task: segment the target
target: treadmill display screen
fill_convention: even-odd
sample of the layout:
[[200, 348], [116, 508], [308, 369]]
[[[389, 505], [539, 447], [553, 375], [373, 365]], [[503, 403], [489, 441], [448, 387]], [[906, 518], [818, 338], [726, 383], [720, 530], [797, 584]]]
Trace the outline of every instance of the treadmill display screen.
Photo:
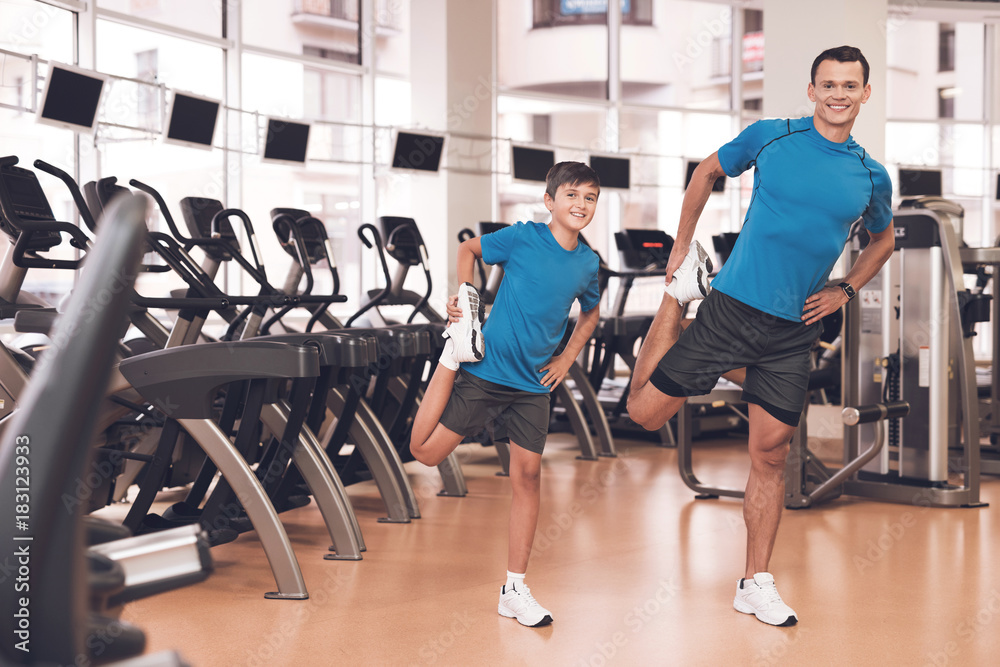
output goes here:
[[53, 217], [44, 194], [35, 176], [7, 172], [2, 174], [3, 185], [10, 197], [11, 203], [19, 215], [26, 217], [49, 219]]

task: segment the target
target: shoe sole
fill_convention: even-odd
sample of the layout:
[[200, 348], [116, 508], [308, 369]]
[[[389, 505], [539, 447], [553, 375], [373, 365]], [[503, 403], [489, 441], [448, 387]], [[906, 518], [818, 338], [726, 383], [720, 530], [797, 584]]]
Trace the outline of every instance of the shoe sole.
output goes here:
[[[707, 297], [709, 290], [708, 276], [713, 270], [713, 265], [711, 259], [699, 242], [695, 241], [699, 262], [697, 273], [697, 279], [698, 285], [703, 297]], [[707, 269], [707, 273], [703, 272], [702, 265]]]
[[527, 627], [541, 627], [549, 624], [553, 622], [553, 620], [551, 616], [547, 614], [537, 622], [533, 624], [524, 622], [513, 612], [498, 604], [498, 614], [507, 618], [514, 618], [521, 624]]
[[781, 623], [774, 623], [759, 616], [753, 607], [737, 598], [734, 601], [734, 609], [739, 612], [746, 614], [753, 615], [759, 620], [764, 623], [779, 627], [789, 627], [795, 625], [797, 622], [797, 617], [793, 615], [786, 618], [786, 620]]

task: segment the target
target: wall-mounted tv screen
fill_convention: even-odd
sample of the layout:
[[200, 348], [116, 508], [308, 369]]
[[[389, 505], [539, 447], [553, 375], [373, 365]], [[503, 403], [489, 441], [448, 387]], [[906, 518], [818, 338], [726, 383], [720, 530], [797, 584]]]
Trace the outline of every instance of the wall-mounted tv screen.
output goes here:
[[942, 196], [942, 174], [941, 170], [921, 169], [910, 169], [900, 168], [898, 182], [899, 196]]
[[283, 119], [268, 117], [266, 121], [265, 143], [261, 154], [263, 162], [301, 164], [305, 163], [309, 136], [311, 126], [307, 123], [291, 121]]
[[41, 100], [36, 112], [36, 122], [47, 124], [80, 132], [93, 132], [96, 126], [101, 100], [107, 87], [108, 76], [99, 73], [59, 63], [51, 62], [49, 67]]
[[[695, 170], [700, 162], [699, 160], [687, 160], [686, 173], [684, 188], [686, 190], [691, 181]], [[725, 188], [726, 176], [721, 176], [713, 183], [712, 192], [724, 192]]]
[[553, 150], [541, 149], [512, 145], [512, 177], [516, 180], [539, 182], [545, 182], [548, 172], [555, 163], [555, 154]]
[[597, 172], [602, 188], [628, 189], [630, 185], [630, 162], [628, 158], [606, 156], [590, 155], [590, 166]]
[[211, 150], [220, 107], [220, 101], [187, 93], [174, 92], [163, 137], [164, 142]]
[[443, 151], [444, 136], [421, 134], [402, 131], [398, 131], [395, 138], [392, 162], [392, 168], [409, 169], [432, 172], [438, 172]]

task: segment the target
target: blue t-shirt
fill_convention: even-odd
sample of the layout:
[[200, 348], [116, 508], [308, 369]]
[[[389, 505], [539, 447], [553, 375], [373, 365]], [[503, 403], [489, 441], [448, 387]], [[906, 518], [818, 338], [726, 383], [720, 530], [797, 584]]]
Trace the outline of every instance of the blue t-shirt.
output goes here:
[[557, 243], [546, 223], [521, 222], [481, 237], [482, 257], [487, 264], [501, 264], [505, 274], [483, 331], [486, 348], [484, 360], [474, 363], [463, 363], [462, 368], [482, 379], [532, 393], [548, 393], [549, 389], [541, 384], [538, 370], [547, 363], [563, 338], [573, 302], [578, 299], [584, 313], [599, 305], [598, 256], [582, 241], [570, 252]]
[[720, 163], [727, 176], [734, 177], [755, 166], [753, 194], [743, 226], [730, 257], [713, 281], [712, 287], [748, 305], [785, 319], [800, 322], [805, 299], [822, 288], [843, 250], [852, 224], [861, 217], [868, 232], [884, 231], [891, 221], [891, 184], [886, 170], [850, 137], [843, 143], [830, 142], [815, 130], [812, 117], [787, 120], [764, 120], [754, 123], [717, 151]]

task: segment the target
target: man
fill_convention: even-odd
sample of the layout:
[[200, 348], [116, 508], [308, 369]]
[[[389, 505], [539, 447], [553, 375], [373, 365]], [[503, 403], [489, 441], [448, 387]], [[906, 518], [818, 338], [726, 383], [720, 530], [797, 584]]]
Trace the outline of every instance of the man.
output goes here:
[[[851, 138], [850, 133], [861, 106], [870, 98], [869, 65], [858, 48], [845, 46], [826, 50], [814, 60], [807, 92], [815, 107], [813, 117], [758, 121], [698, 165], [685, 195], [675, 242], [666, 269], [665, 295], [638, 356], [627, 406], [630, 417], [648, 430], [659, 428], [682, 406], [686, 396], [709, 393], [721, 374], [744, 367], [743, 398], [749, 405], [749, 451], [752, 463], [742, 507], [747, 531], [746, 573], [738, 582], [734, 608], [775, 626], [795, 625], [798, 615], [781, 600], [768, 567], [783, 506], [785, 458], [806, 397], [810, 350], [822, 330], [821, 318], [843, 307], [878, 271], [895, 249], [890, 204], [891, 185], [885, 169]], [[702, 246], [692, 240], [698, 219], [717, 177], [734, 177], [754, 166], [754, 192], [741, 233], [731, 255], [709, 288], [707, 276], [712, 267]], [[825, 287], [829, 274], [842, 252], [852, 224], [861, 218], [871, 241], [839, 286]], [[680, 334], [681, 304], [708, 295], [693, 324]]]

